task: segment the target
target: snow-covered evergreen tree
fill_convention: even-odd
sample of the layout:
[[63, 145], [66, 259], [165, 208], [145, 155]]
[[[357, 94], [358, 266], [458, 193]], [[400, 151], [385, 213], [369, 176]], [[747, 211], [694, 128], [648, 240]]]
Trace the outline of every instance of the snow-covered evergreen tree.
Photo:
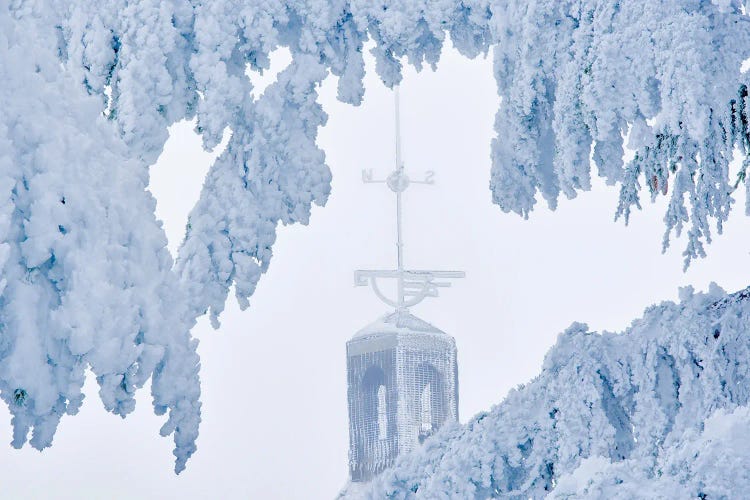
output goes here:
[[467, 425], [444, 428], [417, 451], [399, 458], [394, 467], [365, 486], [352, 484], [342, 496], [353, 498], [520, 498], [626, 498], [743, 498], [750, 478], [750, 448], [748, 444], [750, 389], [750, 335], [750, 288], [728, 296], [714, 284], [707, 294], [694, 293], [690, 288], [681, 290], [681, 303], [665, 303], [652, 307], [623, 334], [589, 332], [585, 324], [574, 324], [559, 336], [556, 346], [546, 355], [542, 375], [512, 391], [500, 405], [473, 418]]
[[[330, 73], [338, 78], [338, 99], [356, 105], [363, 101], [363, 46], [370, 40], [379, 76], [388, 87], [400, 82], [402, 63], [436, 66], [446, 37], [468, 58], [493, 50], [500, 103], [492, 149], [491, 197], [502, 209], [528, 216], [539, 193], [553, 208], [560, 193], [570, 197], [590, 187], [590, 157], [608, 183], [621, 186], [619, 214], [627, 218], [644, 185], [653, 198], [663, 192], [671, 197], [666, 217], [667, 237], [689, 223], [686, 261], [703, 254], [712, 221], [720, 228], [730, 212], [735, 182], [728, 169], [735, 148], [746, 158], [738, 179], [744, 181], [749, 147], [747, 74], [740, 67], [750, 54], [748, 3], [735, 0], [634, 1], [592, 0], [523, 2], [507, 0], [296, 0], [278, 1], [111, 0], [0, 0], [0, 181], [2, 185], [0, 335], [0, 395], [14, 413], [14, 445], [21, 446], [32, 429], [32, 446], [49, 446], [62, 413], [74, 413], [80, 405], [84, 370], [89, 366], [97, 376], [106, 408], [123, 415], [133, 410], [133, 392], [151, 377], [156, 412], [171, 414], [163, 433], [175, 432], [178, 471], [195, 448], [199, 415], [198, 361], [190, 330], [198, 316], [209, 312], [216, 325], [231, 285], [243, 307], [270, 262], [277, 224], [308, 223], [312, 203], [325, 204], [331, 176], [315, 137], [327, 116], [317, 101], [317, 87]], [[214, 164], [190, 219], [177, 262], [173, 265], [147, 189], [149, 168], [161, 151], [172, 123], [195, 117], [206, 148], [215, 148], [226, 129], [231, 131], [230, 143]], [[293, 61], [262, 95], [255, 97], [249, 75], [268, 68], [272, 51], [287, 46]], [[624, 135], [638, 154], [627, 166], [622, 160]]]
[[134, 392], [151, 378], [155, 412], [170, 414], [161, 434], [174, 434], [177, 471], [181, 470], [194, 450], [200, 418], [197, 343], [188, 333], [194, 322], [172, 266], [164, 234], [154, 215], [155, 201], [147, 190], [149, 163], [130, 144], [126, 135], [116, 132], [112, 121], [103, 116], [103, 103], [93, 89], [106, 79], [81, 76], [81, 69], [71, 70], [60, 63], [62, 32], [54, 26], [60, 21], [44, 3], [23, 2], [0, 5], [0, 177], [1, 188], [0, 249], [2, 272], [0, 307], [0, 394], [13, 416], [13, 446], [22, 447], [32, 429], [31, 445], [40, 449], [50, 446], [62, 415], [76, 413], [81, 405], [85, 369], [90, 368], [99, 382], [101, 399], [108, 410], [125, 417], [135, 407]]

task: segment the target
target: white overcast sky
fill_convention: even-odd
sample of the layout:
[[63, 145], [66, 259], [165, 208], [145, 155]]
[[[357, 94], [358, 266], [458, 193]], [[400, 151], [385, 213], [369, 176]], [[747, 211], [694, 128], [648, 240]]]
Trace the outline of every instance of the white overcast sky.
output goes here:
[[[181, 476], [172, 474], [172, 442], [157, 435], [164, 418], [153, 416], [148, 390], [141, 391], [136, 412], [124, 420], [104, 412], [93, 379], [86, 384], [87, 398], [78, 417], [63, 417], [53, 447], [43, 452], [0, 446], [1, 498], [247, 498], [332, 499], [347, 479], [348, 428], [346, 402], [345, 342], [358, 330], [388, 310], [368, 289], [353, 287], [353, 269], [395, 266], [393, 195], [381, 185], [362, 185], [360, 170], [367, 167], [381, 177], [393, 169], [393, 94], [379, 83], [369, 59], [365, 103], [358, 108], [336, 102], [333, 78], [322, 87], [322, 101], [330, 120], [318, 137], [333, 173], [333, 190], [326, 208], [314, 208], [310, 226], [280, 227], [271, 266], [244, 313], [230, 300], [219, 331], [212, 331], [204, 317], [193, 332], [201, 341], [203, 421], [196, 453]], [[408, 267], [465, 270], [467, 277], [411, 311], [456, 337], [459, 360], [460, 415], [462, 421], [500, 401], [509, 389], [534, 377], [558, 333], [574, 321], [587, 322], [592, 329], [620, 331], [654, 302], [676, 299], [678, 287], [690, 284], [704, 290], [712, 280], [731, 292], [749, 284], [750, 221], [743, 214], [744, 198], [740, 198], [724, 234], [708, 247], [709, 256], [682, 273], [682, 240], [663, 256], [660, 252], [664, 204], [650, 205], [633, 217], [629, 228], [612, 221], [618, 192], [595, 180], [593, 190], [551, 212], [541, 203], [527, 222], [492, 205], [489, 188], [489, 152], [498, 101], [490, 58], [470, 61], [447, 49], [436, 72], [407, 69], [401, 91], [405, 165], [413, 176], [430, 169], [436, 172], [436, 186], [412, 186], [405, 196], [405, 259]], [[173, 251], [180, 244], [188, 212], [197, 198], [212, 156], [202, 151], [189, 123], [176, 126], [159, 162], [153, 167], [151, 186]], [[0, 409], [0, 435], [7, 444], [11, 440], [10, 417], [4, 405]], [[283, 54], [274, 58], [276, 71], [286, 62]]]

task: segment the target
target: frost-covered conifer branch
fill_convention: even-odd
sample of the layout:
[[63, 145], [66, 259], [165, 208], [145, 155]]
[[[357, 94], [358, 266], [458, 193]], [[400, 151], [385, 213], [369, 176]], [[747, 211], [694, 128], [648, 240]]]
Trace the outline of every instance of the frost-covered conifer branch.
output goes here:
[[[734, 0], [643, 1], [581, 0], [527, 2], [502, 0], [357, 0], [217, 1], [171, 0], [0, 1], [0, 153], [2, 297], [0, 301], [0, 394], [14, 415], [14, 444], [21, 446], [31, 429], [33, 446], [49, 446], [61, 414], [78, 411], [85, 369], [91, 368], [99, 380], [101, 397], [108, 410], [124, 416], [134, 408], [133, 392], [151, 379], [156, 412], [171, 412], [163, 433], [175, 432], [178, 470], [193, 451], [199, 418], [198, 358], [189, 332], [197, 316], [209, 311], [216, 325], [232, 284], [243, 307], [268, 266], [278, 223], [308, 223], [312, 203], [324, 205], [330, 188], [330, 173], [315, 138], [326, 119], [316, 91], [329, 72], [338, 77], [338, 98], [355, 106], [363, 100], [364, 46], [370, 41], [379, 77], [389, 87], [401, 81], [402, 64], [436, 67], [447, 35], [460, 52], [470, 58], [493, 49], [494, 71], [502, 101], [496, 117], [490, 185], [495, 204], [527, 217], [541, 195], [553, 209], [561, 193], [570, 198], [591, 186], [591, 160], [608, 184], [621, 186], [617, 213], [627, 219], [644, 186], [651, 196], [669, 195], [665, 241], [687, 227], [686, 263], [703, 254], [714, 224], [719, 233], [733, 202], [729, 165], [735, 147], [747, 158], [749, 152], [747, 74], [739, 69], [750, 53], [749, 4]], [[161, 152], [171, 123], [195, 117], [206, 148], [214, 148], [228, 129], [230, 143], [211, 168], [174, 268], [147, 189], [148, 169]], [[254, 95], [249, 75], [268, 68], [272, 51], [287, 46], [293, 62], [261, 96]], [[634, 161], [623, 164], [624, 137], [637, 152]], [[745, 180], [746, 159], [737, 179]]]
[[[163, 231], [154, 214], [155, 201], [147, 190], [149, 164], [136, 149], [147, 150], [146, 142], [123, 132], [116, 119], [108, 120], [102, 113], [103, 80], [91, 75], [103, 74], [90, 65], [88, 77], [59, 58], [74, 51], [61, 51], [57, 13], [43, 2], [0, 3], [0, 178], [0, 262], [2, 273], [0, 304], [0, 395], [11, 411], [13, 428], [12, 446], [20, 447], [28, 440], [37, 450], [50, 446], [62, 415], [76, 415], [82, 403], [85, 371], [90, 368], [100, 387], [99, 395], [107, 410], [124, 417], [135, 409], [134, 393], [150, 379], [156, 412], [170, 416], [162, 431], [163, 435], [174, 434], [177, 472], [181, 470], [195, 449], [200, 413], [197, 344], [188, 333], [194, 322], [174, 272]], [[88, 54], [85, 59], [111, 67], [112, 59]], [[99, 37], [113, 42], [113, 36]]]
[[[719, 233], [732, 203], [728, 166], [736, 145], [746, 155], [747, 130], [741, 124], [747, 121], [745, 87], [748, 77], [739, 70], [750, 54], [750, 21], [737, 2], [662, 2], [658, 3], [586, 1], [580, 2], [507, 3], [502, 16], [495, 11], [491, 22], [496, 23], [495, 70], [503, 101], [496, 123], [498, 138], [493, 143], [493, 197], [502, 209], [528, 216], [539, 191], [553, 209], [561, 192], [570, 199], [590, 186], [590, 157], [608, 184], [622, 184], [618, 215], [628, 215], [642, 184], [648, 187], [652, 196], [672, 193], [666, 219], [665, 245], [673, 229], [679, 236], [683, 223], [691, 221], [685, 262], [704, 254], [703, 241], [710, 241], [710, 222], [714, 219]], [[629, 135], [629, 145], [638, 152], [628, 167], [623, 165], [623, 138]]]
[[591, 333], [585, 324], [575, 323], [559, 335], [556, 345], [546, 354], [541, 375], [511, 391], [503, 402], [463, 424], [445, 426], [422, 447], [398, 458], [394, 466], [367, 484], [350, 484], [339, 498], [367, 499], [392, 498], [728, 498], [745, 497], [750, 464], [750, 392], [746, 383], [750, 373], [750, 336], [750, 288], [731, 295], [712, 284], [708, 293], [693, 293], [691, 288], [682, 289], [680, 303], [667, 302], [651, 307], [623, 333]]

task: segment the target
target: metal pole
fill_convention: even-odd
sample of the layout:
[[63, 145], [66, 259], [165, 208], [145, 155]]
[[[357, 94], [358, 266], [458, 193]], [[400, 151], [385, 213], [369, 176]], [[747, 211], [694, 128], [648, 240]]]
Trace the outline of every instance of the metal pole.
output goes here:
[[[398, 282], [398, 296], [399, 308], [404, 309], [403, 305], [405, 301], [404, 292], [403, 265], [403, 248], [402, 223], [402, 213], [401, 190], [396, 191], [397, 231], [397, 259], [399, 275]], [[395, 138], [396, 160], [396, 170], [399, 176], [404, 175], [404, 168], [401, 156], [400, 110], [399, 85], [394, 87], [395, 113]]]

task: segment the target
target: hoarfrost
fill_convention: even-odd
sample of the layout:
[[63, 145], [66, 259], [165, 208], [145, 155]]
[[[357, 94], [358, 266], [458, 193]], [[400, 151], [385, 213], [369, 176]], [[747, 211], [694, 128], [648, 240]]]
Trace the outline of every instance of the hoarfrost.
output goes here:
[[[554, 208], [561, 193], [570, 198], [590, 187], [590, 156], [609, 183], [621, 186], [619, 215], [627, 219], [644, 186], [652, 197], [669, 195], [665, 240], [687, 227], [686, 262], [705, 253], [714, 222], [718, 233], [731, 210], [735, 185], [727, 169], [735, 146], [746, 159], [749, 149], [747, 74], [739, 71], [750, 52], [747, 1], [616, 2], [603, 0], [512, 2], [497, 0], [430, 1], [308, 0], [233, 2], [155, 1], [0, 1], [0, 212], [0, 290], [0, 395], [13, 412], [15, 446], [23, 445], [30, 430], [32, 446], [49, 447], [61, 415], [78, 411], [85, 367], [95, 372], [106, 408], [123, 416], [134, 409], [133, 393], [151, 377], [156, 412], [171, 412], [163, 433], [175, 432], [178, 471], [193, 451], [199, 418], [198, 358], [189, 332], [197, 316], [208, 312], [216, 326], [231, 285], [243, 307], [270, 263], [277, 224], [308, 223], [312, 204], [325, 204], [332, 179], [316, 137], [327, 116], [317, 101], [317, 87], [331, 73], [338, 78], [338, 99], [355, 105], [363, 101], [364, 43], [370, 40], [379, 76], [388, 87], [400, 82], [403, 64], [436, 66], [447, 35], [467, 58], [493, 52], [501, 104], [496, 121], [497, 136], [492, 145], [491, 197], [502, 209], [528, 216], [539, 194]], [[161, 152], [171, 123], [195, 117], [206, 148], [214, 148], [229, 128], [231, 141], [211, 169], [190, 221], [176, 264], [172, 263], [148, 190], [148, 169]], [[269, 68], [269, 54], [282, 46], [290, 51], [292, 62], [256, 100], [248, 74]], [[639, 150], [633, 162], [622, 164], [623, 134], [632, 126]], [[736, 185], [745, 180], [746, 160]]]
[[347, 498], [545, 498], [737, 498], [746, 496], [750, 450], [747, 437], [750, 424], [750, 393], [747, 382], [750, 372], [750, 288], [729, 296], [715, 286], [706, 294], [684, 290], [681, 303], [665, 303], [652, 307], [623, 334], [589, 332], [585, 324], [574, 324], [559, 336], [556, 346], [547, 354], [541, 375], [511, 392], [503, 402], [465, 425], [439, 431], [424, 448], [402, 457], [366, 487], [358, 485], [342, 494]]

